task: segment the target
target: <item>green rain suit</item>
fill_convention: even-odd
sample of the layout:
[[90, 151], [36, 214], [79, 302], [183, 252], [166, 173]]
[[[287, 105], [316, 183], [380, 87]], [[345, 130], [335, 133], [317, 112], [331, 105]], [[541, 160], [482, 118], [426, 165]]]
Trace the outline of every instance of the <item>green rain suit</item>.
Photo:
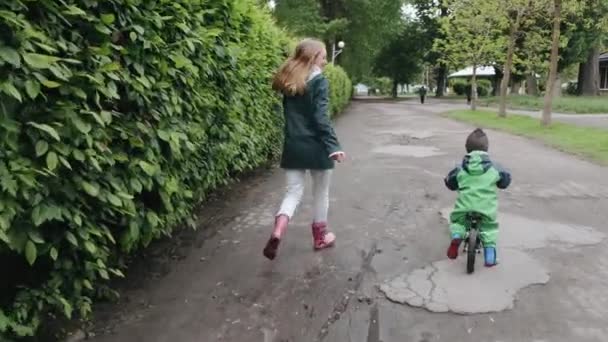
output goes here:
[[498, 202], [497, 189], [505, 189], [511, 184], [511, 176], [508, 172], [493, 164], [487, 152], [473, 151], [464, 157], [462, 165], [452, 170], [444, 180], [447, 187], [453, 191], [458, 191], [458, 197], [453, 211], [450, 217], [451, 225], [450, 229], [452, 236], [457, 235], [464, 239], [466, 233], [465, 218], [467, 212], [476, 212], [483, 215], [484, 219], [479, 226], [481, 241], [485, 247], [495, 247], [498, 234], [497, 212]]

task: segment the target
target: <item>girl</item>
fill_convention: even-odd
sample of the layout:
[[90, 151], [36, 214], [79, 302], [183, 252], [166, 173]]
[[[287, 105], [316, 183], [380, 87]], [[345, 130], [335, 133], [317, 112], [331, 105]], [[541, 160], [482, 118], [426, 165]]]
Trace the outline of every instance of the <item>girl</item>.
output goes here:
[[320, 73], [327, 63], [325, 46], [321, 41], [307, 39], [299, 43], [293, 56], [288, 59], [278, 71], [274, 78], [273, 89], [283, 94], [283, 106], [285, 119], [283, 152], [280, 167], [286, 170], [286, 193], [275, 219], [274, 229], [263, 253], [269, 259], [274, 259], [281, 239], [303, 196], [306, 171], [310, 171], [313, 179], [314, 219], [312, 226], [313, 244], [315, 251], [334, 245], [336, 236], [326, 230], [329, 201], [329, 190], [331, 171], [334, 167], [334, 161], [342, 162], [345, 158], [329, 118], [329, 81]]

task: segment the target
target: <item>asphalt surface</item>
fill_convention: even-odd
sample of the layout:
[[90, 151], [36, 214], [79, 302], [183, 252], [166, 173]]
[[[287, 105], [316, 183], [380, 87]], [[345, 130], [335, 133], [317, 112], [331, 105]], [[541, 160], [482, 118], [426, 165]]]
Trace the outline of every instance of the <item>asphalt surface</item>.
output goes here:
[[465, 136], [474, 128], [437, 115], [446, 110], [461, 106], [431, 101], [423, 106], [412, 100], [398, 103], [355, 101], [336, 123], [337, 132], [349, 159], [335, 169], [331, 191], [330, 224], [338, 239], [333, 249], [317, 252], [312, 250], [310, 192], [291, 224], [275, 261], [263, 259], [262, 249], [270, 233], [274, 215], [284, 192], [283, 171], [276, 169], [257, 172], [200, 209], [199, 231], [179, 233], [173, 240], [156, 243], [129, 270], [129, 278], [120, 285], [121, 301], [97, 306], [91, 340], [99, 342], [146, 341], [152, 342], [227, 341], [239, 342], [320, 341], [376, 342], [487, 341], [516, 342], [606, 341], [608, 337], [608, 252], [605, 245], [608, 198], [608, 169], [524, 138], [488, 130], [492, 158], [512, 171], [513, 185], [500, 194], [499, 266], [485, 269], [479, 256], [475, 274], [466, 275], [463, 256], [453, 262], [444, 256], [449, 240], [446, 217], [457, 195], [446, 189], [441, 178], [463, 157]]

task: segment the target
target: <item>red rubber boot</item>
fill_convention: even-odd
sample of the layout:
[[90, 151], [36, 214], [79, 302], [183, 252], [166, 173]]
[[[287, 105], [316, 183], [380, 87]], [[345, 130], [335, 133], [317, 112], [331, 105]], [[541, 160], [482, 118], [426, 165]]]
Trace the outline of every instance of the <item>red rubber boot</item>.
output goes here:
[[447, 251], [447, 255], [449, 259], [456, 259], [458, 256], [458, 250], [461, 244], [462, 240], [463, 239], [457, 238], [453, 238], [455, 239], [452, 239], [448, 249]]
[[336, 237], [334, 233], [326, 231], [327, 223], [319, 222], [312, 225], [313, 244], [315, 250], [320, 250], [325, 248], [332, 247], [335, 243]]
[[284, 234], [286, 230], [288, 225], [289, 219], [286, 215], [280, 215], [275, 218], [275, 223], [273, 231], [270, 238], [267, 243], [263, 251], [264, 256], [271, 260], [275, 259], [277, 252], [281, 239]]

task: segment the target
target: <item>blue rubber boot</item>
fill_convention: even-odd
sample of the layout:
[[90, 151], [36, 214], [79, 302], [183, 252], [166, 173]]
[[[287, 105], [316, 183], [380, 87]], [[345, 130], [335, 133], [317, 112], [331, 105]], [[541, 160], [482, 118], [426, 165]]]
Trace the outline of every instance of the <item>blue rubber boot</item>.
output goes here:
[[497, 263], [496, 255], [496, 251], [495, 247], [484, 247], [484, 252], [485, 266], [488, 267], [492, 267], [496, 265]]

